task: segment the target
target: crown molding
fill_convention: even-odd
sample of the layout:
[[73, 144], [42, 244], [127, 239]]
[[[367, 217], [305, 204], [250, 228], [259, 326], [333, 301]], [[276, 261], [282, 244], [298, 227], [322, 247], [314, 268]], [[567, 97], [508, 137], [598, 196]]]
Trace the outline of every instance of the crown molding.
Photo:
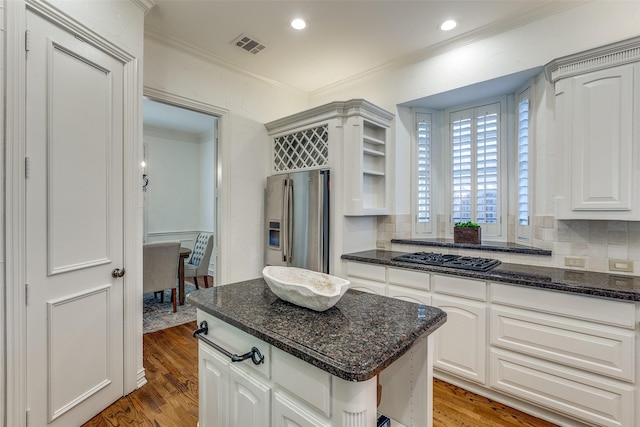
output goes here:
[[405, 56], [393, 60], [323, 87], [308, 92], [310, 97], [321, 95], [351, 84], [361, 79], [386, 71], [395, 70], [422, 62], [434, 57], [495, 36], [576, 7], [589, 2], [586, 0], [575, 1], [549, 2], [520, 16], [508, 18], [503, 20], [460, 35]]
[[559, 58], [552, 61], [545, 65], [545, 74], [548, 81], [554, 84], [557, 80], [612, 67], [640, 61], [640, 37], [636, 37], [578, 53]]
[[153, 0], [131, 0], [131, 2], [141, 9], [145, 15], [153, 8], [158, 4]]

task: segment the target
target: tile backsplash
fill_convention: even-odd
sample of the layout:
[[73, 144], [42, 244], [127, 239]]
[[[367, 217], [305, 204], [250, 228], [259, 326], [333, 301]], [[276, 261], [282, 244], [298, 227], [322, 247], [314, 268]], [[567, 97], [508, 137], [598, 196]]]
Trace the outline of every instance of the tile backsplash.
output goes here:
[[[533, 217], [533, 246], [538, 248], [552, 250], [552, 257], [511, 254], [492, 253], [490, 257], [500, 259], [504, 262], [519, 263], [579, 270], [584, 270], [611, 273], [623, 275], [640, 275], [640, 222], [584, 220], [556, 220], [554, 216], [542, 215]], [[379, 248], [383, 242], [385, 248], [391, 249], [391, 239], [411, 239], [411, 214], [379, 217], [377, 237]], [[624, 262], [628, 261], [633, 270], [632, 272], [614, 271], [609, 269], [611, 260]], [[568, 257], [584, 264], [584, 267], [567, 266], [564, 261]], [[514, 240], [514, 227], [508, 227], [509, 242]], [[447, 251], [463, 254], [478, 255], [478, 251]], [[440, 231], [444, 229], [444, 222], [438, 226], [438, 237], [444, 237]], [[402, 245], [394, 245], [394, 249], [403, 250]], [[407, 251], [413, 251], [414, 247], [407, 246]], [[511, 217], [509, 223], [513, 222]]]

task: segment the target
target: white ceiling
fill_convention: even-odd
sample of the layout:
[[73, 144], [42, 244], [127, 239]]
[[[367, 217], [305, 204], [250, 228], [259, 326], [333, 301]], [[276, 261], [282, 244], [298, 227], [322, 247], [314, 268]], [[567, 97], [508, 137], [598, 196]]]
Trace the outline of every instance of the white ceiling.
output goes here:
[[[583, 2], [571, 0], [538, 1], [520, 0], [459, 0], [455, 1], [419, 0], [353, 0], [349, 1], [327, 0], [321, 1], [315, 0], [281, 1], [155, 0], [156, 4], [147, 15], [145, 21], [146, 35], [211, 58], [234, 69], [309, 92], [319, 89], [350, 78], [356, 78], [366, 72], [401, 62], [422, 60], [437, 51], [468, 40], [496, 33], [566, 9]], [[267, 46], [264, 50], [254, 55], [235, 46], [232, 42], [243, 33]], [[459, 22], [458, 27], [449, 33], [438, 30], [439, 23], [448, 18], [456, 18]], [[288, 24], [293, 17], [304, 17], [309, 24], [304, 31], [293, 30]]]

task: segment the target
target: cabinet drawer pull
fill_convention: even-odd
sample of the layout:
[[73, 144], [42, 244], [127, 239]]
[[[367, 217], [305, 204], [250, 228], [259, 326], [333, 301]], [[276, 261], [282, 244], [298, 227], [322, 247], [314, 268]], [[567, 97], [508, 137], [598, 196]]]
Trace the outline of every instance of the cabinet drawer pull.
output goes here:
[[208, 325], [206, 321], [202, 321], [200, 324], [200, 328], [193, 332], [193, 337], [201, 340], [225, 355], [230, 358], [232, 362], [240, 362], [250, 358], [256, 366], [264, 362], [264, 357], [257, 347], [252, 347], [250, 351], [242, 355], [233, 354], [204, 336], [208, 334]]

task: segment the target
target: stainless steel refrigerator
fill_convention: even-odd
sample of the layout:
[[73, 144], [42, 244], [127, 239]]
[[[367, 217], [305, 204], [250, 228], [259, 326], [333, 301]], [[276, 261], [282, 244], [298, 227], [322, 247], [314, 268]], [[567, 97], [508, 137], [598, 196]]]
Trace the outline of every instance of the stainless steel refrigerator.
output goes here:
[[265, 209], [267, 238], [265, 261], [267, 265], [298, 267], [321, 272], [329, 273], [329, 203], [330, 175], [329, 170], [312, 170], [268, 176], [265, 196]]

